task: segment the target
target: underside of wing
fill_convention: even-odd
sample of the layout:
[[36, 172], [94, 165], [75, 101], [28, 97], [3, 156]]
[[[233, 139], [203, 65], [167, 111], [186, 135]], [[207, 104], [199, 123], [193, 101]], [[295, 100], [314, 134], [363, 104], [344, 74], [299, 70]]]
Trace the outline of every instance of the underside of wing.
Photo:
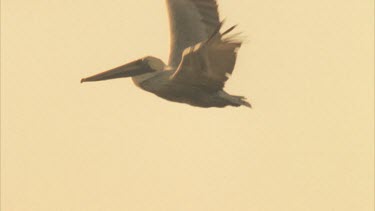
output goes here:
[[225, 82], [233, 71], [235, 64], [238, 50], [242, 43], [241, 41], [236, 39], [235, 35], [228, 35], [236, 26], [232, 27], [222, 34], [219, 33], [220, 25], [209, 39], [194, 46], [186, 48], [183, 53], [183, 57], [181, 62], [174, 74], [172, 75], [171, 80], [176, 80], [176, 82], [188, 84], [192, 86], [197, 86], [205, 88], [206, 90], [215, 91], [221, 90], [224, 86]]
[[177, 67], [181, 61], [182, 53], [185, 49], [198, 43], [208, 39], [211, 34], [213, 33], [220, 23], [218, 11], [218, 6], [216, 0], [166, 0], [170, 23], [171, 48], [170, 49], [169, 65], [173, 67]]

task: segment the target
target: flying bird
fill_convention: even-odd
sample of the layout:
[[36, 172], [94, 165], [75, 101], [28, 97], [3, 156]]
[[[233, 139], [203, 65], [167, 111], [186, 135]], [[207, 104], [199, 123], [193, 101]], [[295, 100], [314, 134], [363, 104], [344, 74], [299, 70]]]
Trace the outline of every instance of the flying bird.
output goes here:
[[105, 80], [126, 77], [131, 77], [135, 85], [146, 91], [153, 93], [158, 96], [167, 100], [181, 103], [185, 103], [193, 106], [204, 107], [246, 106], [251, 107], [244, 97], [231, 95], [223, 90], [225, 82], [232, 73], [235, 65], [238, 50], [243, 42], [237, 38], [237, 34], [231, 33], [235, 26], [233, 26], [221, 33], [223, 22], [219, 20], [218, 5], [216, 0], [166, 0], [167, 7], [169, 15], [170, 29], [170, 53], [168, 66], [161, 60], [151, 56], [147, 56], [129, 63], [92, 76], [81, 79], [81, 83]]

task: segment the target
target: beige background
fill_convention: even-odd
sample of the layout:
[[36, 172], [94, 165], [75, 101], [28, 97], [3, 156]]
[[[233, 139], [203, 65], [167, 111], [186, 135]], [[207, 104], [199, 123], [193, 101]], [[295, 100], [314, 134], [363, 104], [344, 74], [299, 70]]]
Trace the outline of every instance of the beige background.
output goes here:
[[229, 93], [247, 95], [255, 108], [251, 110], [246, 108], [203, 109], [165, 101], [135, 87], [131, 80], [125, 79], [86, 84], [79, 84], [80, 78], [127, 62], [146, 55], [154, 55], [166, 60], [169, 47], [168, 23], [164, 1], [148, 0], [127, 1], [123, 0], [74, 0], [2, 0], [1, 21], [2, 32], [1, 77], [2, 200], [1, 211], [111, 211], [116, 210], [149, 211], [226, 211], [230, 210], [285, 211], [369, 211], [374, 209], [373, 132], [374, 121], [373, 24], [373, 1], [344, 0], [289, 1], [268, 1], [219, 0], [222, 17], [227, 17], [227, 25], [239, 23], [238, 30], [244, 31], [247, 38], [246, 44], [241, 48], [236, 69], [226, 89]]

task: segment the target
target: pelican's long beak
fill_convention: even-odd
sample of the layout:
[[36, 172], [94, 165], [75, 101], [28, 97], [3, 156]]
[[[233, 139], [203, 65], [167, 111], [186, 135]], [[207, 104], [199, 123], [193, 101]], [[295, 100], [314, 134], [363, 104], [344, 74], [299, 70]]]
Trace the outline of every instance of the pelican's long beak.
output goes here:
[[143, 62], [143, 59], [140, 59], [129, 63], [103, 72], [86, 78], [81, 79], [81, 83], [86, 82], [88, 82], [106, 80], [124, 77], [130, 77], [150, 72], [152, 72], [151, 68]]

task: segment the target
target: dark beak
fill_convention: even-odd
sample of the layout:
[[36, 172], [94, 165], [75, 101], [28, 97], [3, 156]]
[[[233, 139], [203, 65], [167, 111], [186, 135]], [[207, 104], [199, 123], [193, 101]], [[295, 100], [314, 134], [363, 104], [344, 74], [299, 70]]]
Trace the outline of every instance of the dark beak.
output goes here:
[[129, 63], [103, 72], [86, 78], [81, 78], [81, 83], [86, 82], [90, 82], [97, 81], [106, 80], [125, 77], [130, 77], [139, 75], [150, 72], [152, 71], [149, 66], [144, 63], [143, 59], [140, 59]]

